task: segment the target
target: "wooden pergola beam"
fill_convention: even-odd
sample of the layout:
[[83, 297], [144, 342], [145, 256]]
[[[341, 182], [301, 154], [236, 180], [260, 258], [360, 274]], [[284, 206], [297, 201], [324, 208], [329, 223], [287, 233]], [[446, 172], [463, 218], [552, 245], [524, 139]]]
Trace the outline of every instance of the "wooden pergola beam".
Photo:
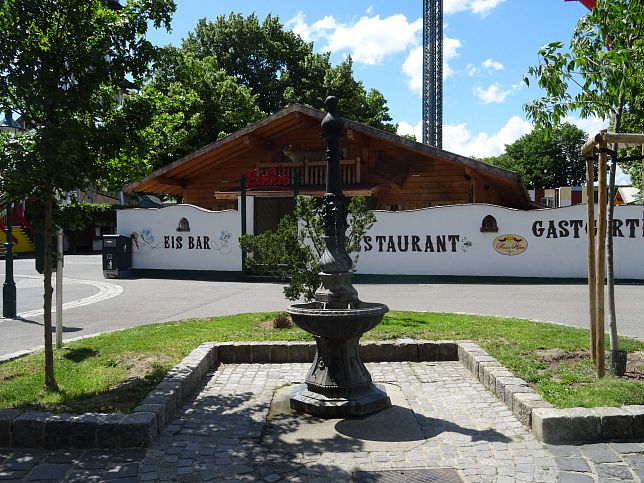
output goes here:
[[595, 148], [601, 144], [613, 144], [615, 143], [625, 145], [619, 147], [630, 147], [640, 145], [644, 145], [644, 134], [636, 133], [611, 133], [604, 130], [594, 136], [592, 136], [586, 141], [581, 150], [584, 155], [588, 155], [590, 153], [594, 153]]

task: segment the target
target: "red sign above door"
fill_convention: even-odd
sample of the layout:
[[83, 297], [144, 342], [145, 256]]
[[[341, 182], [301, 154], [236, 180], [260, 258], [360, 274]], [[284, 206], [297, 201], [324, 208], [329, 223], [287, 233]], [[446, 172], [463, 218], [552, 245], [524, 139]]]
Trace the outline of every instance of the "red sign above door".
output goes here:
[[263, 188], [286, 190], [289, 188], [290, 181], [288, 176], [284, 175], [278, 175], [275, 168], [271, 168], [265, 173], [258, 169], [252, 169], [245, 171], [246, 189], [248, 190], [265, 189]]

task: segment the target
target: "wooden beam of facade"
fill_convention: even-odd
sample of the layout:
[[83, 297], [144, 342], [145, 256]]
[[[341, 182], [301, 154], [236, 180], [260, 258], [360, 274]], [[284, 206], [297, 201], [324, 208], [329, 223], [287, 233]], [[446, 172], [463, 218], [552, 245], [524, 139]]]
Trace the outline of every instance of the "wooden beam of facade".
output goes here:
[[267, 140], [253, 134], [249, 134], [242, 137], [242, 141], [244, 145], [250, 148], [255, 149], [262, 151], [268, 150]]
[[[228, 152], [223, 155], [210, 158], [208, 163], [201, 163], [199, 167], [191, 171], [190, 175], [195, 176], [200, 174], [230, 159], [231, 157]], [[243, 154], [252, 148], [245, 146], [238, 149], [235, 153], [235, 155]], [[241, 177], [241, 171], [240, 174]]]
[[183, 188], [187, 187], [186, 186], [186, 182], [184, 180], [168, 177], [158, 177], [154, 179], [158, 184], [168, 186], [177, 186]]

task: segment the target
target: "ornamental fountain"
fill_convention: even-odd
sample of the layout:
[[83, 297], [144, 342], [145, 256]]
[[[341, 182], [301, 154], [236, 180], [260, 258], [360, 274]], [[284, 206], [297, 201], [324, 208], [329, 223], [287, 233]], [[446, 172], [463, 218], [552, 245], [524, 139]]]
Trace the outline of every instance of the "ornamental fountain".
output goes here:
[[339, 141], [343, 134], [344, 122], [337, 112], [338, 98], [331, 96], [324, 101], [327, 113], [321, 124], [323, 135], [327, 143], [326, 157], [327, 165], [326, 193], [323, 197], [322, 213], [326, 248], [319, 261], [322, 283], [317, 291], [313, 302], [293, 304], [287, 310], [296, 325], [313, 335], [316, 341], [317, 351], [304, 383], [295, 387], [290, 398], [290, 408], [318, 417], [337, 418], [366, 415], [390, 406], [391, 402], [383, 386], [373, 383], [370, 375], [359, 355], [359, 340], [362, 334], [376, 326], [389, 309], [385, 304], [363, 302], [359, 300], [357, 290], [350, 284], [352, 261], [345, 248], [345, 234], [347, 227], [347, 210], [342, 187]]

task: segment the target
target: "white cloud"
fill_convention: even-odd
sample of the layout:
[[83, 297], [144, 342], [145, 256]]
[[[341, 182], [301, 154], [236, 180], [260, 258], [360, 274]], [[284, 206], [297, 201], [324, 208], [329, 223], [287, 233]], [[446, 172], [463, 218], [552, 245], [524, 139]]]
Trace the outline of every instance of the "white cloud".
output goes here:
[[470, 11], [475, 14], [479, 14], [484, 17], [488, 15], [492, 10], [506, 0], [445, 0], [443, 7], [444, 14], [447, 15], [453, 14], [464, 11]]
[[[420, 46], [411, 50], [407, 58], [404, 62], [402, 67], [403, 73], [409, 77], [408, 82], [409, 89], [421, 96], [422, 96], [423, 53], [423, 48]], [[457, 49], [461, 47], [461, 40], [444, 37], [443, 42], [444, 46], [443, 53], [443, 80], [455, 74], [449, 63], [451, 60], [459, 55]]]
[[474, 95], [480, 99], [484, 104], [496, 103], [500, 103], [504, 102], [505, 98], [511, 93], [511, 90], [503, 90], [500, 84], [496, 83], [491, 85], [487, 89], [483, 89], [480, 87], [476, 87], [473, 89]]
[[604, 120], [598, 117], [594, 117], [583, 119], [577, 117], [571, 116], [567, 116], [562, 119], [562, 122], [567, 122], [576, 126], [584, 131], [589, 136], [593, 136], [603, 129], [607, 129], [610, 124], [610, 120]]
[[290, 29], [297, 34], [301, 36], [304, 41], [309, 42], [322, 38], [329, 37], [329, 32], [337, 28], [337, 24], [333, 16], [326, 16], [322, 19], [317, 21], [310, 25], [305, 22], [306, 15], [300, 11], [295, 17], [286, 22], [285, 27]]
[[477, 75], [480, 71], [480, 69], [476, 67], [472, 64], [468, 64], [466, 67], [466, 70], [469, 76], [473, 76]]
[[471, 3], [471, 7], [472, 13], [479, 14], [485, 16], [489, 14], [491, 10], [495, 8], [506, 0], [472, 0]]
[[[381, 19], [379, 15], [362, 17], [354, 24], [346, 24], [338, 23], [333, 16], [328, 16], [311, 24], [306, 24], [304, 13], [300, 12], [293, 18], [286, 23], [286, 27], [297, 33], [306, 41], [323, 41], [328, 42], [321, 49], [338, 53], [349, 53], [355, 62], [371, 65], [381, 63], [386, 56], [403, 52], [409, 48], [418, 44], [419, 40], [417, 35], [422, 29], [422, 18], [410, 23], [404, 15], [397, 14]], [[366, 11], [371, 15], [372, 6]]]
[[490, 58], [486, 59], [488, 60], [483, 61], [479, 68], [473, 64], [468, 64], [466, 67], [466, 71], [469, 76], [473, 77], [479, 74], [484, 70], [488, 71], [499, 70], [503, 70], [504, 66], [503, 64]]
[[[593, 136], [603, 129], [607, 129], [610, 125], [610, 121], [595, 117], [583, 119], [572, 116], [567, 116], [562, 119], [562, 122], [567, 122], [572, 124], [583, 130], [589, 136]], [[623, 172], [623, 171], [619, 165], [616, 172], [616, 185], [631, 185], [632, 181], [629, 175]]]
[[443, 77], [444, 79], [454, 74], [454, 71], [450, 68], [449, 63], [450, 61], [459, 55], [457, 51], [462, 45], [460, 40], [450, 38], [443, 36]]
[[445, 15], [448, 15], [471, 9], [470, 8], [471, 0], [445, 0], [443, 6], [443, 11]]
[[503, 70], [504, 68], [503, 64], [490, 58], [489, 58], [483, 62], [482, 65], [485, 68], [489, 70]]
[[422, 55], [423, 53], [423, 48], [422, 47], [417, 47], [411, 50], [407, 58], [402, 65], [402, 70], [409, 77], [408, 82], [409, 89], [421, 96], [422, 96], [422, 83], [423, 61]]
[[[372, 65], [382, 62], [383, 58], [388, 55], [402, 52], [411, 46], [416, 45], [418, 41], [416, 33], [422, 30], [422, 20], [418, 18], [415, 22], [409, 23], [404, 15], [398, 14], [380, 20], [379, 14], [373, 17], [363, 17], [355, 24], [351, 26], [338, 26], [330, 37], [328, 46], [324, 47], [324, 50], [330, 50], [334, 52], [348, 50], [356, 62], [361, 62]], [[390, 34], [395, 31], [395, 35]]]
[[484, 157], [497, 156], [505, 152], [505, 146], [514, 142], [522, 136], [531, 132], [533, 128], [532, 124], [524, 120], [517, 116], [513, 116], [497, 134], [489, 135], [484, 132], [473, 135], [465, 123], [454, 126], [446, 124], [443, 128], [443, 149], [466, 156], [480, 158]]
[[422, 119], [414, 126], [412, 126], [408, 123], [404, 121], [398, 124], [397, 134], [402, 135], [415, 135], [417, 142], [422, 142]]
[[[443, 149], [460, 155], [479, 158], [497, 156], [505, 152], [505, 146], [512, 143], [524, 135], [530, 133], [533, 128], [532, 124], [514, 115], [496, 134], [490, 135], [484, 132], [474, 135], [467, 127], [466, 123], [455, 125], [443, 125]], [[413, 126], [403, 121], [398, 124], [398, 135], [413, 134], [420, 143], [422, 139], [422, 120]]]

